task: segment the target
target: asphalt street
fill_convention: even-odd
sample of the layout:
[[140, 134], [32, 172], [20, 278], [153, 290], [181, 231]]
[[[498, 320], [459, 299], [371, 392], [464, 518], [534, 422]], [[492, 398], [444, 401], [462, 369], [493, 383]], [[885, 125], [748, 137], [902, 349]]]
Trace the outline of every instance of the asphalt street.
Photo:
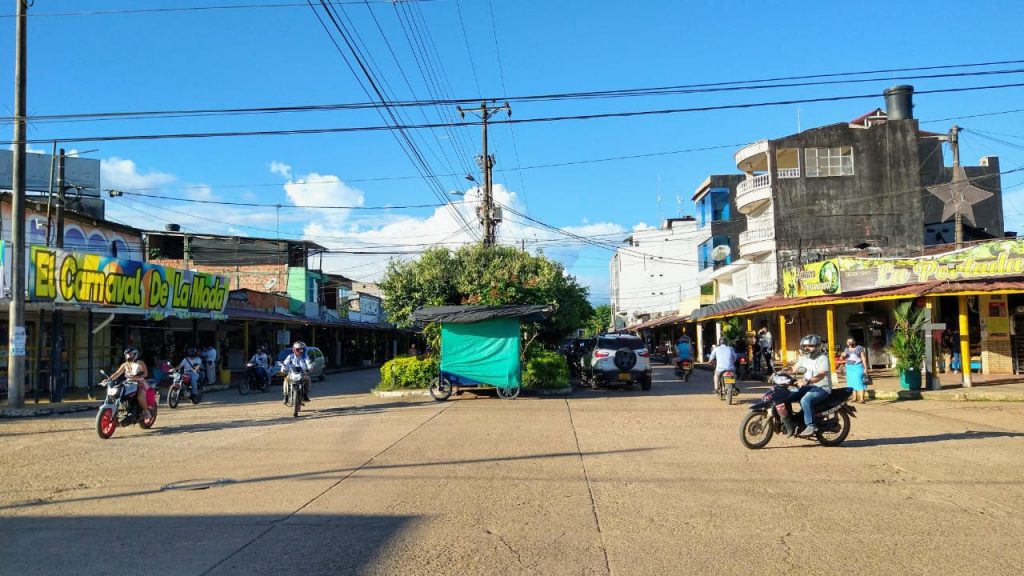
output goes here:
[[765, 450], [751, 451], [739, 444], [739, 423], [760, 390], [745, 386], [738, 405], [728, 406], [711, 394], [710, 374], [700, 371], [689, 384], [676, 380], [668, 369], [658, 366], [653, 390], [581, 390], [569, 397], [522, 397], [512, 401], [468, 393], [441, 404], [426, 398], [378, 399], [366, 393], [378, 381], [375, 370], [333, 375], [313, 389], [314, 402], [296, 419], [275, 394], [240, 396], [233, 390], [208, 395], [202, 404], [160, 409], [154, 429], [124, 428], [105, 441], [96, 436], [93, 413], [0, 421], [0, 574], [423, 574], [836, 574], [1019, 575], [1024, 564], [1024, 406], [1020, 403], [874, 402], [861, 407], [848, 440], [837, 449], [776, 437]]

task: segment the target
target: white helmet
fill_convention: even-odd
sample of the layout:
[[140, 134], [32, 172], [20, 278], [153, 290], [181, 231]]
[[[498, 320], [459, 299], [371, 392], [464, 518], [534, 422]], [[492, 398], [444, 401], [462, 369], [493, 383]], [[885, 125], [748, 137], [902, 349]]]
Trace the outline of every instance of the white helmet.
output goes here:
[[818, 357], [822, 352], [822, 339], [816, 334], [809, 334], [802, 338], [799, 344], [799, 348], [801, 356], [809, 357], [813, 359]]

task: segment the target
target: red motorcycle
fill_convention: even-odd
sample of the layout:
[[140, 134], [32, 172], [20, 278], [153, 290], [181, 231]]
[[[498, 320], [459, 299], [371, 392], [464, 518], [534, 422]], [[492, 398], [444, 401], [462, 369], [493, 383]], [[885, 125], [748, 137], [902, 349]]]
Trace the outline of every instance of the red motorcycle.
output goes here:
[[693, 361], [689, 359], [684, 359], [676, 362], [676, 376], [680, 378], [685, 382], [688, 382], [692, 375], [693, 369]]

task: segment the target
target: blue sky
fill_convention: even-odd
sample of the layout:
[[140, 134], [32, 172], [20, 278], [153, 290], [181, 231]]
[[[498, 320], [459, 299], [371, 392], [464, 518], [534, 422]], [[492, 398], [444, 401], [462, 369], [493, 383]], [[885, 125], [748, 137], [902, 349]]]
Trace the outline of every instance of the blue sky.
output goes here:
[[[989, 2], [981, 10], [956, 2], [917, 3], [576, 1], [435, 0], [413, 4], [346, 4], [337, 8], [388, 94], [399, 100], [441, 97], [514, 96], [759, 79], [773, 77], [1021, 59], [1019, 6], [1012, 2]], [[298, 0], [100, 0], [36, 1], [29, 20], [29, 115], [366, 102], [367, 97], [310, 8]], [[173, 221], [195, 231], [271, 236], [306, 236], [335, 250], [415, 251], [430, 243], [470, 241], [447, 208], [344, 211], [292, 209], [292, 205], [407, 206], [440, 202], [422, 179], [392, 179], [418, 173], [390, 132], [82, 143], [65, 145], [104, 160], [104, 187], [182, 198], [282, 205], [286, 208], [205, 205], [127, 195], [107, 203], [110, 217], [147, 229]], [[493, 126], [490, 149], [497, 155], [496, 197], [539, 221], [614, 243], [638, 225], [657, 225], [661, 218], [694, 211], [689, 198], [706, 174], [735, 172], [732, 148], [521, 170], [515, 168], [737, 144], [788, 134], [802, 128], [847, 121], [884, 103], [876, 99], [642, 117]], [[857, 84], [650, 97], [513, 103], [513, 119], [688, 107], [878, 93], [893, 83], [913, 83], [918, 90], [1022, 82], [1022, 73], [984, 77], [903, 80], [890, 74], [880, 81]], [[29, 138], [40, 139], [111, 135], [292, 129], [382, 125], [376, 111], [358, 111], [31, 124]], [[580, 244], [511, 214], [499, 230], [501, 241], [542, 248], [591, 287], [594, 302], [606, 301], [609, 251]], [[438, 178], [443, 191], [475, 192], [460, 174], [472, 169], [481, 144], [478, 126], [415, 133], [417, 145]], [[1004, 170], [1024, 165], [1024, 112], [963, 119], [962, 147], [965, 163], [990, 154], [1001, 156]], [[915, 115], [923, 121], [1024, 108], [1024, 88], [916, 96]], [[8, 117], [13, 107], [13, 18], [0, 18], [0, 104]], [[378, 277], [388, 256], [338, 255], [327, 258], [323, 268], [370, 281]], [[1024, 194], [1017, 174], [1004, 176], [1006, 229], [1024, 230]], [[263, 3], [285, 7], [51, 16], [41, 14]], [[413, 124], [457, 118], [452, 106], [402, 111]], [[947, 131], [949, 121], [923, 124], [927, 130]], [[456, 205], [472, 221], [470, 205]], [[1024, 69], [1021, 63], [988, 69]]]

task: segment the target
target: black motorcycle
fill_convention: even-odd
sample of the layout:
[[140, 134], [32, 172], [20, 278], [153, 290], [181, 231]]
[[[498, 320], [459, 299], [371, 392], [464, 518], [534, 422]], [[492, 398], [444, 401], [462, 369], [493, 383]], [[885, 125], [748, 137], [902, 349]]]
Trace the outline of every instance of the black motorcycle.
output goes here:
[[687, 383], [692, 376], [693, 370], [693, 361], [689, 359], [684, 359], [676, 362], [676, 366], [675, 375]]
[[239, 385], [238, 391], [242, 395], [246, 395], [253, 391], [257, 391], [264, 393], [268, 391], [270, 386], [270, 381], [269, 370], [265, 370], [262, 375], [256, 364], [252, 362], [247, 362], [245, 369], [245, 377]]
[[[794, 428], [797, 435], [805, 428], [802, 415], [790, 413], [788, 401], [797, 390], [795, 377], [782, 371], [773, 374], [769, 379], [772, 388], [764, 394], [761, 402], [753, 405], [741, 424], [740, 439], [744, 446], [750, 449], [760, 449], [767, 445], [775, 434], [785, 434], [787, 425]], [[822, 446], [837, 446], [846, 439], [850, 431], [851, 417], [856, 417], [856, 408], [846, 403], [853, 391], [849, 388], [839, 388], [831, 391], [828, 396], [814, 405], [814, 424], [817, 429], [814, 437]]]

